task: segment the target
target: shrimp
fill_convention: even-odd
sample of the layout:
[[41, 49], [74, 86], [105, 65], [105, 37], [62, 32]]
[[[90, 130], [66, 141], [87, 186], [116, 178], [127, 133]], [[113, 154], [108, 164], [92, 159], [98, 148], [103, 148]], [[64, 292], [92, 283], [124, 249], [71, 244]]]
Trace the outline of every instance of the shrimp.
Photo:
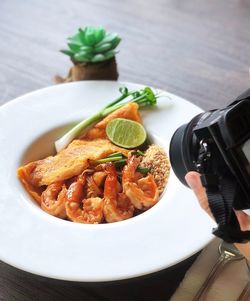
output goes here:
[[66, 205], [65, 203], [67, 217], [74, 222], [92, 224], [100, 223], [103, 219], [103, 199], [99, 197], [92, 197], [85, 199], [83, 198], [84, 192], [84, 186], [86, 183], [86, 174], [81, 174], [77, 179], [77, 180], [70, 185], [66, 193]]
[[156, 184], [153, 175], [149, 174], [145, 177], [138, 179], [136, 169], [140, 162], [140, 158], [132, 155], [129, 159], [123, 170], [122, 179], [123, 191], [137, 209], [147, 209], [151, 207], [157, 203], [159, 199], [159, 191]]
[[88, 198], [93, 197], [101, 197], [103, 193], [102, 191], [95, 182], [93, 178], [93, 176], [88, 176], [87, 179], [87, 196]]
[[62, 181], [61, 181], [50, 184], [47, 187], [43, 192], [41, 196], [41, 208], [48, 213], [52, 215], [61, 218], [65, 218], [66, 216], [65, 203], [65, 198], [66, 188]]
[[104, 171], [96, 171], [98, 172], [94, 172], [93, 175], [87, 177], [87, 197], [102, 197], [103, 195], [103, 184], [106, 177], [106, 172]]
[[103, 207], [104, 216], [107, 222], [115, 222], [127, 219], [133, 216], [134, 207], [130, 201], [124, 193], [119, 193], [119, 187], [117, 178], [117, 174], [113, 163], [107, 163], [105, 168], [107, 173], [107, 177], [105, 181], [104, 190], [104, 209]]
[[94, 171], [93, 178], [93, 179], [97, 186], [99, 187], [103, 184], [107, 174], [106, 173], [105, 171], [96, 171], [95, 173]]

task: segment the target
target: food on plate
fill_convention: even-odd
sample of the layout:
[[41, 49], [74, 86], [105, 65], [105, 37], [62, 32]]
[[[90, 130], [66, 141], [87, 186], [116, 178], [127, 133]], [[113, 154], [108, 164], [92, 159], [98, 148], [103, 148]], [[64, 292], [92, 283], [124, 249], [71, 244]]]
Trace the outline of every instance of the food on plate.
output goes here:
[[120, 152], [127, 156], [128, 150], [116, 146], [107, 139], [98, 138], [93, 140], [76, 139], [70, 143], [68, 147], [54, 156], [50, 156], [44, 159], [29, 163], [24, 167], [19, 168], [18, 173], [24, 174], [27, 181], [35, 186], [49, 185], [55, 182], [62, 181], [78, 175], [87, 168], [89, 167], [90, 161], [98, 160], [116, 152]]
[[111, 122], [110, 121], [119, 118], [117, 117], [122, 118], [128, 120], [135, 121], [139, 123], [143, 122], [142, 121], [138, 111], [139, 106], [138, 104], [133, 102], [130, 102], [119, 109], [113, 112], [108, 115], [103, 119], [96, 124], [90, 130], [89, 129], [85, 135], [82, 135], [82, 137], [90, 139], [101, 138], [105, 138], [107, 137], [106, 130], [107, 124]]
[[[157, 95], [155, 95], [151, 88], [147, 87], [141, 90], [137, 91], [129, 91], [125, 86], [119, 89], [121, 94], [119, 97], [107, 105], [99, 111], [86, 119], [82, 121], [75, 126], [69, 131], [59, 139], [55, 143], [55, 147], [58, 152], [65, 148], [72, 140], [78, 137], [89, 129], [89, 127], [100, 121], [105, 117], [120, 108], [127, 104], [128, 102], [122, 103], [122, 101], [129, 98], [129, 103], [133, 103], [138, 104], [139, 108], [146, 107], [151, 107], [156, 105]], [[125, 115], [130, 115], [130, 112], [125, 113], [127, 109], [120, 111], [119, 116], [115, 117], [122, 117], [130, 119], [130, 117]], [[136, 112], [135, 118], [141, 118], [137, 116], [138, 115]]]
[[[125, 119], [124, 126], [128, 123], [135, 122], [141, 127], [142, 119], [138, 110], [140, 105], [132, 101], [107, 114], [104, 118], [76, 138], [55, 155], [31, 162], [18, 168], [17, 173], [26, 190], [45, 212], [56, 217], [79, 223], [95, 224], [116, 222], [125, 220], [141, 213], [155, 205], [159, 200], [161, 194], [166, 185], [170, 168], [167, 156], [164, 150], [159, 145], [142, 143], [136, 148], [116, 146], [108, 137], [106, 130], [110, 123]], [[126, 136], [126, 128], [124, 132]]]
[[140, 209], [146, 209], [151, 207], [157, 203], [159, 199], [159, 191], [153, 176], [149, 173], [144, 177], [140, 177], [142, 176], [137, 174], [137, 168], [141, 162], [140, 158], [134, 156], [129, 157], [125, 166], [123, 170], [122, 181], [123, 191], [131, 201], [135, 208]]
[[118, 181], [118, 177], [117, 172], [113, 163], [109, 162], [110, 163], [106, 163], [105, 169], [107, 173], [107, 177], [105, 181], [104, 190], [104, 217], [107, 222], [114, 222], [124, 220], [129, 218], [133, 216], [134, 208], [130, 198], [126, 194], [122, 189], [120, 182]]
[[85, 185], [88, 180], [90, 181], [93, 176], [87, 178], [86, 173], [82, 173], [77, 177], [75, 181], [69, 185], [68, 189], [63, 188], [65, 192], [65, 201], [66, 215], [68, 219], [74, 222], [83, 223], [98, 223], [102, 222], [103, 218], [103, 212], [104, 200], [101, 196], [101, 192], [98, 188], [98, 191], [92, 191], [93, 197], [87, 194], [83, 199], [83, 190]]
[[159, 191], [159, 193], [162, 193], [164, 189], [166, 184], [166, 180], [169, 177], [170, 165], [168, 158], [166, 156], [164, 149], [160, 146], [155, 144], [151, 144], [146, 151], [144, 155], [140, 164], [141, 168], [150, 168], [150, 172], [153, 176]]

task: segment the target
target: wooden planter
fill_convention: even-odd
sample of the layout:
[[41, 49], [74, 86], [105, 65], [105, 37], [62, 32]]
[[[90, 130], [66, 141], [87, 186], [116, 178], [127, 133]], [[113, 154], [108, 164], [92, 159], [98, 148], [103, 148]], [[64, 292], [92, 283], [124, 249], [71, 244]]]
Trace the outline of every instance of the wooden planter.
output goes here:
[[71, 68], [66, 78], [62, 78], [61, 76], [56, 76], [55, 79], [56, 83], [70, 82], [74, 81], [89, 80], [117, 80], [119, 75], [118, 74], [116, 61], [115, 57], [114, 57], [110, 59], [102, 62], [96, 63], [83, 63], [73, 62], [74, 64]]

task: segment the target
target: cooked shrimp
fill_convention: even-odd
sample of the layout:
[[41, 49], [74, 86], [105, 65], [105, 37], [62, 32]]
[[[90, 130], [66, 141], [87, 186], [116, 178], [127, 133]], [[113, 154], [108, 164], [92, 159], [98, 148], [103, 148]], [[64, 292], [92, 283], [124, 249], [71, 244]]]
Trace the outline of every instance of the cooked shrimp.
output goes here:
[[97, 186], [99, 187], [103, 184], [107, 174], [106, 173], [105, 171], [96, 171], [95, 173], [94, 171], [93, 178], [93, 179]]
[[106, 168], [107, 176], [104, 187], [104, 206], [103, 210], [104, 212], [104, 216], [107, 222], [115, 222], [127, 219], [133, 216], [134, 207], [124, 193], [119, 193], [119, 187], [117, 178], [117, 174], [113, 163], [107, 163]]
[[87, 177], [87, 198], [94, 197], [101, 197], [103, 194], [103, 192], [99, 186], [98, 186], [94, 180], [93, 176], [92, 175]]
[[103, 186], [106, 176], [106, 172], [104, 171], [96, 171], [91, 175], [87, 177], [87, 197], [103, 197]]
[[145, 177], [138, 179], [136, 173], [136, 169], [140, 162], [140, 158], [132, 155], [128, 160], [127, 165], [124, 166], [122, 178], [123, 191], [137, 209], [146, 209], [151, 207], [157, 203], [159, 198], [159, 192], [153, 176], [149, 174]]
[[83, 188], [86, 182], [86, 175], [84, 174], [82, 174], [77, 177], [76, 181], [72, 182], [67, 190], [66, 196], [67, 200], [67, 201], [72, 202], [79, 202], [79, 201], [83, 195]]
[[[105, 172], [106, 167], [106, 163], [102, 163], [104, 164], [101, 164], [96, 167], [97, 171], [93, 174], [93, 179], [98, 186], [103, 186], [103, 185], [105, 181], [105, 179], [107, 175], [106, 170]], [[120, 192], [122, 191], [122, 187], [119, 181], [117, 181], [117, 186], [118, 192]], [[102, 171], [99, 170], [102, 168]]]
[[70, 185], [66, 193], [66, 205], [65, 203], [67, 217], [73, 222], [93, 224], [100, 223], [103, 219], [103, 199], [99, 197], [94, 197], [83, 199], [83, 189], [86, 182], [86, 174], [81, 174], [77, 179], [77, 180]]
[[43, 192], [41, 196], [41, 208], [48, 213], [52, 215], [61, 218], [65, 218], [66, 216], [65, 203], [65, 198], [66, 188], [62, 181], [58, 182], [56, 182], [49, 185], [47, 187]]

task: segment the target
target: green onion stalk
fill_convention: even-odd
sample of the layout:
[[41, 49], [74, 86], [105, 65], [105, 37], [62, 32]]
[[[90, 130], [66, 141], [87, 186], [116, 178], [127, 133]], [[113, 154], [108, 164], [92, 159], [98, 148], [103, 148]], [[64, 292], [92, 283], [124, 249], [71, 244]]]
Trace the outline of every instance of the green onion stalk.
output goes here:
[[[71, 141], [84, 134], [84, 133], [89, 127], [98, 122], [111, 113], [116, 110], [120, 108], [129, 102], [133, 102], [139, 104], [139, 108], [155, 106], [157, 102], [158, 95], [153, 92], [151, 88], [147, 87], [143, 89], [136, 91], [129, 91], [127, 87], [121, 87], [119, 90], [121, 94], [119, 97], [101, 109], [101, 110], [84, 120], [79, 123], [71, 129], [55, 142], [55, 146], [57, 153], [65, 148], [66, 148]], [[126, 101], [124, 100], [130, 98]]]
[[[92, 163], [98, 164], [102, 164], [110, 162], [112, 162], [114, 163], [116, 167], [122, 167], [126, 164], [127, 160], [127, 156], [126, 158], [122, 153], [114, 153], [104, 158], [92, 161], [94, 162]], [[150, 168], [146, 167], [142, 167], [139, 165], [136, 170], [138, 172], [139, 172], [144, 175], [148, 174], [150, 172]], [[139, 156], [144, 156], [144, 153], [139, 150], [137, 150], [131, 154]]]

